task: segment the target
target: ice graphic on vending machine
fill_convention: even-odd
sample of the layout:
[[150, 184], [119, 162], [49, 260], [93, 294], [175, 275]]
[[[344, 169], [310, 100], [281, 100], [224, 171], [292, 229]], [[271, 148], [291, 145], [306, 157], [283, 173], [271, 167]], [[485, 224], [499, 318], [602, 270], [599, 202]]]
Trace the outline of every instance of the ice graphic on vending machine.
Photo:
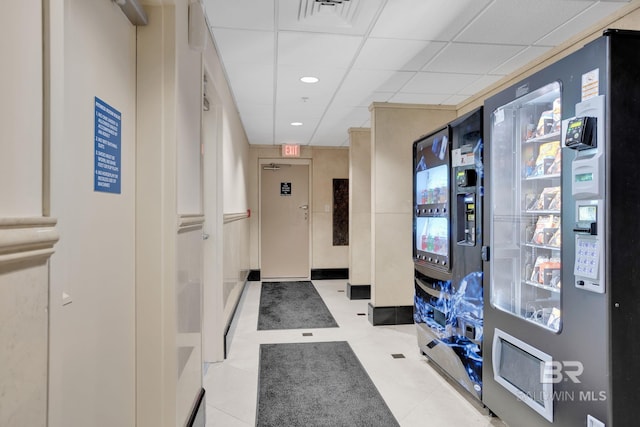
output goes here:
[[[437, 331], [439, 341], [452, 349], [461, 361], [471, 381], [481, 387], [482, 383], [482, 352], [479, 344], [482, 340], [483, 332], [483, 292], [482, 284], [483, 276], [482, 272], [472, 272], [461, 280], [457, 289], [453, 290], [451, 281], [438, 281], [433, 286], [440, 289], [439, 297], [430, 295], [416, 287], [414, 321], [418, 323], [425, 323], [433, 330]], [[466, 336], [467, 325], [471, 326], [473, 331], [473, 337]], [[444, 325], [437, 314], [444, 313], [445, 317]]]

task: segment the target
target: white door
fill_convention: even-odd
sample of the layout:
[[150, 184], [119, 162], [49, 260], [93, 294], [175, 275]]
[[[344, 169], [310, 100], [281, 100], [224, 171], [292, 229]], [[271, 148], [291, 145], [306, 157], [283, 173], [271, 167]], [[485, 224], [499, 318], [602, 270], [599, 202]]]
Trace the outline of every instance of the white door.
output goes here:
[[308, 278], [310, 273], [309, 260], [309, 224], [310, 216], [309, 193], [309, 165], [290, 164], [261, 165], [261, 278]]

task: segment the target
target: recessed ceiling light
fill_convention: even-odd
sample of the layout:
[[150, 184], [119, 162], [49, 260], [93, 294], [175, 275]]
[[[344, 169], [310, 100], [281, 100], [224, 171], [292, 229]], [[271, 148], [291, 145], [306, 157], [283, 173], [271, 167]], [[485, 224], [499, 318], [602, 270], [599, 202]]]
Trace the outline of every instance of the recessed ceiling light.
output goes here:
[[305, 76], [299, 79], [305, 83], [316, 83], [320, 80], [316, 77], [310, 76]]
[[301, 122], [293, 122], [292, 121], [291, 126], [301, 126], [304, 124]]

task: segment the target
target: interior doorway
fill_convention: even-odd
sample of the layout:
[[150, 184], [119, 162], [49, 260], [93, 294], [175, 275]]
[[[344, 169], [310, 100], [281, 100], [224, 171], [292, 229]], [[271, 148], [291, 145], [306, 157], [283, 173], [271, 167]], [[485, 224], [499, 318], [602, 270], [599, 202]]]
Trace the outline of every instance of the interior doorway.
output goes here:
[[274, 163], [260, 164], [260, 182], [261, 248], [261, 278], [308, 278], [310, 274], [310, 221], [311, 209], [309, 201], [310, 164]]

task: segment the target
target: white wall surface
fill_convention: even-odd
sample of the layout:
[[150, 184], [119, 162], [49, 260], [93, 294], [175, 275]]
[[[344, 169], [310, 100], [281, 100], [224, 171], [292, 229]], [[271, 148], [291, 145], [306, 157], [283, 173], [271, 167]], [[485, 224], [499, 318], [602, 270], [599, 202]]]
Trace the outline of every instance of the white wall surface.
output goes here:
[[231, 216], [237, 218], [246, 213], [248, 207], [247, 198], [247, 167], [249, 146], [214, 43], [210, 38], [204, 54], [205, 69], [208, 77], [207, 92], [211, 110], [205, 113], [203, 126], [206, 130], [205, 135], [205, 162], [210, 168], [204, 172], [208, 179], [205, 185], [205, 210], [206, 216], [205, 231], [212, 236], [205, 244], [204, 323], [204, 357], [207, 362], [222, 361], [224, 355], [223, 334], [235, 305], [240, 295], [249, 266], [249, 220], [243, 218], [232, 222], [224, 222]]
[[[60, 246], [51, 261], [50, 427], [101, 426], [133, 426], [135, 422], [135, 227], [136, 31], [115, 3], [102, 0], [66, 0], [63, 4], [52, 1], [52, 48], [59, 62], [63, 54], [63, 64], [53, 65], [50, 79], [52, 86], [52, 119], [56, 124], [51, 139], [51, 214], [59, 220]], [[96, 96], [121, 112], [121, 195], [94, 191], [94, 100]], [[68, 294], [72, 303], [63, 306], [63, 292]]]
[[[201, 191], [201, 158], [200, 154], [201, 132], [200, 128], [202, 105], [202, 54], [189, 48], [187, 37], [187, 27], [183, 25], [176, 32], [176, 64], [177, 70], [176, 83], [177, 87], [176, 96], [177, 132], [178, 196], [178, 214], [202, 214]], [[178, 18], [179, 22], [184, 22], [188, 19], [185, 4], [175, 10], [182, 11]]]
[[145, 7], [150, 23], [138, 29], [137, 92], [138, 98], [136, 240], [136, 311], [137, 353], [136, 427], [184, 426], [202, 386], [201, 288], [203, 284], [203, 227], [207, 214], [203, 212], [201, 170], [202, 54], [188, 47], [188, 1], [180, 0], [166, 5]]
[[42, 92], [43, 88], [42, 71], [42, 8], [40, 0], [23, 0], [25, 1], [3, 3], [0, 15], [0, 55], [2, 66], [0, 73], [0, 93], [3, 97], [0, 101], [0, 182], [5, 184], [0, 186], [0, 217], [38, 216], [42, 215]]
[[248, 180], [247, 175], [248, 151], [249, 147], [243, 129], [236, 112], [227, 106], [223, 119], [223, 163], [224, 197], [224, 214], [232, 214], [245, 212], [248, 207], [246, 189]]

